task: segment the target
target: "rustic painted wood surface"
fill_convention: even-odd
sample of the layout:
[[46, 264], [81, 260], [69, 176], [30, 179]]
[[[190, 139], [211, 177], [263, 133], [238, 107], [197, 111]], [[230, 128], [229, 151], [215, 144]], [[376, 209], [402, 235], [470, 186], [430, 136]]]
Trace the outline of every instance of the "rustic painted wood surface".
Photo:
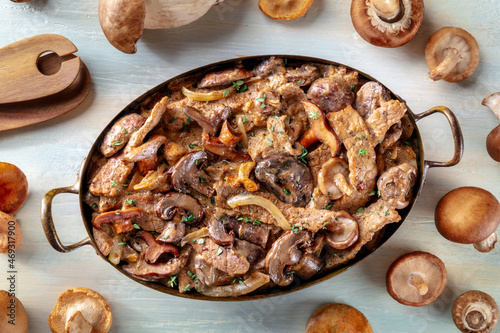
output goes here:
[[[24, 235], [23, 245], [17, 253], [17, 294], [26, 307], [30, 320], [30, 332], [49, 332], [47, 319], [59, 295], [68, 288], [82, 286], [97, 290], [109, 300], [114, 315], [113, 332], [301, 332], [314, 309], [328, 302], [346, 302], [364, 312], [376, 332], [456, 332], [451, 317], [451, 306], [455, 298], [468, 289], [481, 289], [500, 301], [500, 248], [488, 254], [480, 254], [470, 246], [450, 243], [438, 234], [433, 224], [433, 212], [438, 199], [451, 189], [465, 185], [479, 186], [489, 190], [500, 198], [500, 165], [489, 158], [484, 145], [486, 136], [497, 121], [490, 111], [481, 105], [482, 98], [500, 89], [500, 51], [499, 4], [497, 0], [427, 0], [424, 24], [413, 41], [397, 49], [381, 49], [368, 44], [356, 34], [349, 17], [350, 1], [316, 0], [305, 16], [290, 22], [274, 21], [261, 13], [254, 0], [227, 0], [195, 23], [173, 30], [145, 31], [135, 55], [126, 55], [113, 48], [106, 40], [99, 26], [97, 15], [97, 0], [66, 1], [60, 0], [37, 0], [18, 4], [5, 0], [0, 5], [0, 47], [40, 33], [57, 33], [69, 38], [79, 49], [77, 53], [88, 67], [92, 78], [91, 92], [83, 105], [61, 117], [32, 126], [0, 133], [0, 160], [16, 164], [26, 173], [30, 184], [29, 195], [24, 205], [17, 213]], [[234, 303], [192, 301], [158, 293], [125, 278], [97, 256], [90, 246], [67, 254], [57, 253], [47, 242], [40, 223], [40, 204], [42, 196], [50, 189], [74, 184], [81, 161], [102, 129], [124, 106], [144, 92], [171, 77], [198, 66], [232, 57], [272, 53], [308, 55], [337, 61], [371, 74], [401, 96], [416, 114], [436, 105], [445, 105], [454, 111], [461, 123], [465, 141], [465, 153], [460, 164], [454, 168], [430, 170], [424, 189], [413, 211], [394, 237], [368, 259], [337, 277], [316, 286], [288, 295], [265, 300]], [[385, 290], [385, 273], [390, 263], [400, 255], [413, 250], [429, 251], [442, 258], [448, 270], [449, 282], [444, 294], [430, 306], [419, 308], [406, 307], [394, 301]], [[472, 32], [481, 47], [481, 61], [475, 75], [461, 83], [432, 82], [428, 77], [424, 56], [425, 44], [430, 35], [442, 26], [458, 26]], [[424, 139], [426, 158], [442, 161], [451, 159], [453, 146], [449, 127], [443, 116], [435, 115], [418, 123]], [[81, 221], [77, 195], [64, 195], [55, 198], [54, 213], [58, 233], [65, 243], [75, 242], [87, 236]], [[0, 289], [7, 289], [7, 256], [0, 256]]]

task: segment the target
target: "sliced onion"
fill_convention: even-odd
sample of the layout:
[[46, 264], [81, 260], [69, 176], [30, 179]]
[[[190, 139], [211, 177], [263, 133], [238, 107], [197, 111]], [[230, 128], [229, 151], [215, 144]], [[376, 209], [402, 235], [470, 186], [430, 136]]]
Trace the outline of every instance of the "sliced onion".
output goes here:
[[111, 248], [110, 252], [108, 256], [108, 260], [114, 265], [118, 265], [121, 262], [122, 245], [118, 244], [121, 242], [120, 237], [116, 236], [113, 239], [113, 244]]
[[287, 230], [292, 230], [289, 223], [277, 206], [267, 199], [260, 196], [248, 194], [246, 195], [237, 195], [227, 200], [227, 204], [232, 208], [247, 205], [257, 205], [268, 210], [271, 215], [275, 218], [278, 224], [282, 229]]
[[187, 244], [192, 242], [194, 240], [201, 238], [207, 237], [209, 236], [209, 232], [207, 228], [203, 227], [203, 228], [188, 234], [182, 238], [181, 243], [181, 247]]
[[258, 272], [254, 272], [245, 280], [241, 282], [235, 282], [234, 284], [222, 286], [209, 287], [201, 283], [199, 292], [205, 296], [216, 297], [232, 297], [244, 295], [254, 291], [266, 284], [270, 281], [269, 275], [262, 273]]
[[247, 148], [248, 146], [248, 138], [245, 127], [243, 123], [244, 115], [239, 115], [237, 118], [237, 122], [238, 128], [242, 136], [241, 141], [243, 147]]
[[232, 95], [236, 92], [236, 88], [234, 87], [230, 87], [226, 89], [208, 92], [195, 92], [190, 90], [185, 87], [182, 87], [181, 92], [189, 99], [199, 101], [212, 101], [219, 100]]

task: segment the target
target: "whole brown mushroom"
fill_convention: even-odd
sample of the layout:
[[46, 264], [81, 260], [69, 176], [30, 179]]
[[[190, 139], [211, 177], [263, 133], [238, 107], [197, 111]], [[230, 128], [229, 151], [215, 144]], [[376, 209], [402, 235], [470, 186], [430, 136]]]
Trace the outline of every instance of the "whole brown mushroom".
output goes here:
[[458, 82], [468, 78], [475, 70], [479, 63], [479, 47], [475, 38], [469, 33], [461, 28], [451, 27], [443, 27], [431, 36], [426, 45], [425, 54], [427, 65], [431, 71], [428, 76], [435, 81], [443, 79], [448, 82]]
[[476, 290], [472, 290], [466, 292], [457, 298], [453, 304], [452, 313], [453, 320], [458, 329], [462, 332], [467, 333], [475, 332], [488, 333], [492, 331], [498, 322], [499, 314], [498, 306], [493, 298], [489, 295], [481, 291]]
[[306, 324], [305, 333], [373, 333], [371, 326], [366, 317], [358, 310], [350, 305], [339, 303], [333, 303], [324, 305], [315, 310]]
[[444, 264], [439, 258], [428, 252], [415, 251], [404, 255], [395, 260], [388, 270], [386, 277], [386, 286], [389, 293], [395, 300], [402, 304], [416, 307], [427, 305], [434, 301], [445, 289], [447, 282], [447, 273]]
[[0, 332], [19, 333], [26, 333], [28, 329], [28, 318], [27, 313], [21, 301], [10, 293], [4, 290], [0, 290]]
[[351, 17], [354, 27], [360, 36], [368, 42], [376, 46], [386, 47], [391, 48], [400, 46], [405, 44], [412, 40], [418, 31], [423, 21], [424, 11], [424, 4], [423, 0], [353, 0], [351, 4]]
[[[500, 124], [491, 131], [487, 137], [486, 141], [486, 145], [487, 151], [491, 158], [500, 163]], [[483, 99], [482, 104], [490, 108], [500, 122], [500, 92], [496, 92]]]
[[497, 236], [495, 231], [500, 221], [500, 204], [493, 194], [486, 190], [476, 187], [461, 187], [451, 191], [441, 198], [437, 205], [435, 212], [435, 221], [436, 227], [442, 236], [451, 241], [464, 244], [473, 244], [476, 249], [481, 252], [488, 252], [492, 250], [497, 240]]
[[14, 216], [0, 211], [0, 253], [12, 253], [12, 251], [16, 251], [22, 243], [22, 233], [21, 229]]

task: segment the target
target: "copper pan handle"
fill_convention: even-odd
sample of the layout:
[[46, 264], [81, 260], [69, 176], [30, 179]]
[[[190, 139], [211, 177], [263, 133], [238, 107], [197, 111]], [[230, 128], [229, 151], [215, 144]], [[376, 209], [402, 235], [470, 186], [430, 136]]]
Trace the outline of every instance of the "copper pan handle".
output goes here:
[[80, 180], [78, 176], [76, 184], [72, 186], [64, 187], [53, 189], [47, 192], [42, 199], [41, 208], [41, 221], [46, 236], [51, 246], [56, 250], [63, 253], [67, 253], [72, 251], [85, 245], [91, 245], [90, 237], [88, 237], [76, 243], [68, 245], [64, 245], [60, 240], [57, 234], [52, 216], [52, 202], [54, 197], [59, 194], [66, 193], [79, 194], [80, 190], [79, 186]]
[[431, 161], [425, 160], [424, 163], [424, 173], [428, 168], [437, 167], [448, 167], [453, 166], [459, 163], [463, 155], [464, 147], [464, 143], [463, 136], [460, 125], [456, 117], [452, 111], [446, 107], [442, 106], [437, 106], [414, 116], [416, 122], [422, 119], [435, 113], [440, 113], [444, 115], [447, 119], [451, 128], [455, 148], [454, 151], [454, 155], [450, 161], [446, 162]]

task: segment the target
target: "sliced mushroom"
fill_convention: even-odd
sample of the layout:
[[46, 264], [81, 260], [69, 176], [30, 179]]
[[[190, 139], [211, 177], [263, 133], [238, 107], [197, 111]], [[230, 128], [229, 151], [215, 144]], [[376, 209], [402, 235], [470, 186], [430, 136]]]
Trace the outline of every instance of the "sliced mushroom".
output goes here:
[[153, 135], [147, 142], [137, 147], [133, 147], [125, 150], [125, 154], [122, 158], [123, 161], [128, 162], [136, 162], [145, 160], [156, 156], [157, 153], [161, 146], [165, 145], [168, 141], [166, 137], [162, 135]]
[[459, 82], [469, 77], [475, 70], [479, 63], [479, 47], [475, 38], [466, 31], [460, 28], [450, 27], [443, 27], [431, 36], [427, 43], [425, 50], [426, 63], [431, 71], [428, 76], [435, 81], [443, 79], [448, 82]]
[[155, 209], [158, 217], [165, 220], [172, 220], [177, 213], [184, 216], [182, 222], [189, 224], [193, 224], [199, 222], [203, 219], [203, 208], [197, 200], [191, 196], [186, 194], [174, 192], [169, 192], [163, 196], [156, 204]]
[[452, 313], [453, 320], [458, 329], [462, 332], [466, 333], [475, 332], [487, 333], [492, 332], [498, 321], [499, 317], [499, 312], [498, 307], [494, 299], [488, 294], [478, 290], [470, 290], [458, 297], [453, 304]]
[[286, 270], [287, 266], [295, 265], [300, 262], [302, 253], [298, 250], [298, 246], [310, 242], [310, 234], [306, 231], [300, 231], [296, 232], [292, 231], [287, 231], [280, 236], [273, 244], [266, 256], [265, 263], [266, 269], [269, 273], [270, 279], [276, 284], [280, 286], [286, 286], [292, 283], [293, 279], [293, 274], [287, 274]]
[[344, 194], [349, 195], [353, 193], [353, 190], [349, 183], [349, 166], [346, 161], [338, 157], [334, 157], [323, 164], [317, 178], [319, 190], [325, 195], [334, 200], [341, 198]]
[[149, 231], [142, 230], [137, 233], [137, 235], [146, 241], [148, 245], [148, 248], [145, 254], [145, 258], [146, 262], [151, 263], [156, 263], [160, 257], [164, 254], [171, 254], [175, 257], [179, 257], [179, 252], [176, 246], [169, 244], [162, 244], [158, 243], [154, 237]]
[[350, 87], [344, 82], [336, 78], [331, 77], [329, 78], [320, 78], [313, 82], [307, 92], [307, 96], [313, 104], [318, 106], [324, 113], [336, 112], [343, 109], [354, 102], [354, 95]]
[[117, 234], [127, 232], [133, 230], [132, 219], [137, 218], [141, 218], [145, 212], [142, 209], [137, 207], [138, 208], [133, 208], [124, 210], [112, 211], [103, 213], [98, 215], [94, 217], [92, 223], [95, 228], [100, 229], [103, 223], [112, 223], [114, 229]]
[[[337, 156], [339, 154], [341, 146], [340, 142], [337, 136], [333, 130], [328, 123], [324, 114], [322, 110], [318, 106], [314, 104], [309, 101], [301, 101], [309, 118], [311, 124], [311, 128], [312, 134], [306, 133], [305, 138], [311, 138], [311, 136], [319, 140], [323, 143], [328, 146], [333, 156]], [[313, 143], [310, 139], [303, 139], [299, 142], [306, 148]]]
[[378, 46], [391, 48], [398, 47], [407, 43], [414, 38], [420, 27], [423, 21], [424, 13], [424, 4], [423, 0], [353, 0], [351, 4], [351, 18], [355, 29], [362, 38], [373, 45]]
[[200, 282], [209, 287], [213, 286], [230, 284], [234, 278], [228, 274], [216, 268], [208, 263], [203, 259], [201, 255], [196, 254], [194, 258], [194, 263], [196, 274]]
[[483, 252], [488, 252], [492, 250], [496, 241], [496, 236], [495, 231], [500, 221], [500, 204], [493, 194], [483, 189], [475, 187], [461, 187], [451, 191], [441, 198], [437, 205], [435, 212], [435, 222], [437, 229], [443, 237], [451, 241], [464, 244], [474, 244], [477, 250]]
[[165, 263], [161, 263], [151, 264], [144, 260], [140, 260], [134, 264], [129, 264], [121, 267], [128, 273], [139, 278], [144, 279], [158, 279], [167, 276], [179, 274], [181, 270], [186, 264], [188, 259], [191, 252], [191, 247], [187, 247], [183, 249], [178, 257], [174, 257]]
[[233, 217], [225, 216], [220, 218], [225, 227], [233, 231], [239, 239], [245, 240], [260, 246], [265, 249], [270, 235], [270, 229], [248, 223], [244, 223], [240, 221]]
[[229, 233], [225, 230], [223, 222], [213, 215], [208, 219], [208, 231], [210, 236], [216, 244], [224, 246], [232, 245], [235, 239], [234, 231], [233, 233], [232, 229]]
[[198, 88], [208, 88], [213, 87], [230, 85], [234, 82], [240, 80], [244, 80], [249, 78], [253, 76], [252, 71], [242, 68], [232, 68], [210, 73], [204, 76], [200, 83], [198, 84]]
[[[486, 145], [487, 151], [491, 158], [500, 163], [500, 125], [497, 125], [488, 135], [486, 141]], [[497, 92], [483, 99], [482, 104], [490, 108], [500, 122], [500, 92]]]
[[157, 241], [168, 243], [179, 243], [186, 234], [186, 225], [182, 222], [167, 222], [164, 227], [160, 234], [157, 238]]
[[290, 274], [295, 273], [305, 280], [308, 280], [318, 273], [324, 266], [324, 261], [314, 255], [310, 253], [305, 253], [299, 263], [294, 266], [291, 266], [288, 272]]
[[214, 154], [225, 158], [233, 162], [239, 162], [246, 161], [250, 159], [249, 155], [241, 151], [234, 148], [234, 146], [228, 146], [222, 142], [221, 142], [219, 138], [209, 136], [207, 132], [204, 131], [202, 134], [202, 142], [203, 148], [210, 152]]
[[326, 230], [331, 231], [325, 236], [325, 240], [326, 244], [335, 249], [339, 250], [348, 248], [352, 245], [358, 240], [359, 236], [359, 229], [357, 221], [349, 214], [344, 211], [339, 211], [337, 216], [334, 221], [324, 224], [323, 228], [328, 229]]
[[146, 14], [146, 10], [144, 0], [99, 0], [98, 13], [100, 25], [107, 39], [114, 47], [123, 52], [131, 54], [137, 52], [136, 44], [142, 35], [144, 28], [144, 22]]
[[313, 179], [309, 168], [304, 164], [289, 156], [277, 155], [272, 155], [260, 161], [257, 165], [255, 172], [256, 178], [271, 192], [282, 201], [291, 205], [303, 207], [308, 203], [311, 197], [313, 189]]
[[184, 155], [173, 168], [172, 177], [172, 184], [175, 190], [182, 192], [188, 192], [190, 187], [204, 195], [210, 197], [214, 195], [214, 191], [212, 187], [213, 179], [207, 175], [204, 171], [199, 169], [203, 165], [207, 162], [208, 156], [206, 152], [202, 151], [197, 151]]
[[265, 253], [264, 249], [261, 247], [257, 245], [247, 241], [239, 239], [235, 239], [234, 245], [233, 246], [234, 250], [246, 258], [246, 259], [250, 264], [254, 264], [255, 262], [261, 258], [262, 258]]
[[104, 297], [95, 291], [87, 288], [80, 287], [67, 290], [60, 295], [54, 308], [50, 314], [48, 322], [52, 332], [72, 332], [66, 330], [78, 322], [73, 323], [67, 321], [76, 320], [74, 315], [83, 317], [83, 320], [91, 324], [92, 328], [92, 332], [108, 332], [112, 323], [112, 312], [108, 303]]
[[381, 198], [387, 202], [392, 207], [396, 209], [402, 209], [408, 206], [411, 201], [412, 195], [411, 191], [416, 182], [417, 174], [417, 168], [407, 163], [404, 163], [400, 165], [392, 167], [384, 172], [379, 178], [377, 182], [377, 186], [380, 192]]
[[220, 126], [220, 123], [214, 122], [209, 119], [203, 115], [200, 111], [191, 106], [185, 106], [183, 110], [186, 115], [187, 116], [192, 120], [196, 122], [199, 126], [211, 136], [215, 136]]
[[342, 333], [352, 332], [361, 333], [373, 333], [371, 326], [366, 317], [358, 310], [350, 305], [339, 303], [333, 303], [331, 304], [324, 305], [315, 310], [307, 322], [305, 330], [305, 333], [317, 333], [321, 332]]
[[389, 93], [386, 88], [379, 83], [374, 81], [370, 81], [361, 86], [361, 87], [356, 94], [355, 108], [361, 116], [365, 119], [376, 109], [380, 107], [382, 103], [390, 100], [391, 98]]
[[392, 263], [386, 275], [386, 286], [389, 293], [395, 300], [402, 304], [412, 306], [423, 306], [432, 302], [438, 298], [445, 289], [447, 282], [447, 273], [443, 262], [437, 257], [427, 252], [415, 251], [402, 256]]

